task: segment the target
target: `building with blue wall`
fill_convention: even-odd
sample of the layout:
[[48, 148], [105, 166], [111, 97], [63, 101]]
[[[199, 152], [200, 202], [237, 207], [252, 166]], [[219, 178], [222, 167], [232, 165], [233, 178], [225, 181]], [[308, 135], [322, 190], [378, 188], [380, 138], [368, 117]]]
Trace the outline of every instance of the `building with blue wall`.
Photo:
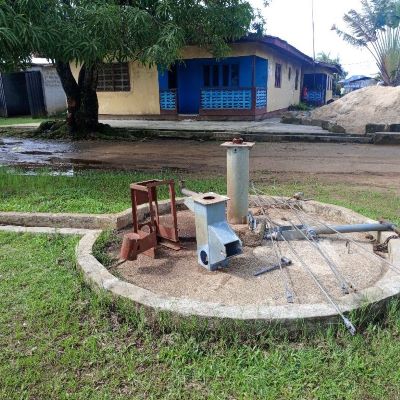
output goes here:
[[256, 39], [245, 39], [231, 45], [232, 56], [219, 60], [206, 55], [202, 49], [192, 48], [184, 53], [184, 57], [168, 71], [158, 70], [161, 115], [187, 115], [214, 118], [238, 118], [255, 119], [264, 117], [273, 112], [284, 110], [292, 104], [297, 104], [302, 98], [302, 89], [305, 79], [307, 86], [307, 100], [318, 105], [325, 104], [330, 98], [332, 75], [336, 67], [318, 64], [318, 71], [304, 75], [304, 69], [316, 67], [313, 60], [281, 39], [269, 36]]
[[[303, 53], [282, 39], [271, 36], [247, 37], [230, 44], [230, 52], [225, 58], [216, 59], [207, 49], [189, 45], [181, 50], [181, 58], [167, 71], [155, 66], [145, 66], [136, 62], [106, 64], [105, 73], [99, 73], [99, 84], [97, 89], [99, 104], [100, 115], [116, 115], [133, 118], [138, 117], [168, 119], [190, 118], [207, 119], [229, 119], [248, 120], [264, 118], [286, 109], [291, 105], [298, 104], [302, 99], [316, 105], [323, 105], [332, 98], [332, 76], [339, 70], [337, 66], [314, 62], [312, 58]], [[74, 76], [78, 77], [79, 67], [71, 63]]]

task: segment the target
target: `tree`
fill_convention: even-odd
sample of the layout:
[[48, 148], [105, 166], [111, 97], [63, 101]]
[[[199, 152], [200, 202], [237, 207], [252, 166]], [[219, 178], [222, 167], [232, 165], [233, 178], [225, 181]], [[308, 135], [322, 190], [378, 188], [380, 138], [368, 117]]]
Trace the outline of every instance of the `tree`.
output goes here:
[[347, 42], [357, 47], [364, 47], [371, 53], [376, 62], [385, 84], [392, 86], [400, 86], [400, 0], [362, 0], [362, 10], [359, 12], [351, 9], [344, 17], [344, 21], [349, 29], [349, 32], [345, 32], [334, 26], [333, 29]]
[[343, 79], [345, 79], [348, 73], [343, 69], [341, 62], [339, 57], [333, 58], [330, 53], [321, 52], [317, 54], [316, 60], [318, 61], [339, 66], [341, 71], [340, 73], [334, 73], [333, 76], [333, 89], [335, 93], [336, 94], [340, 94], [340, 91], [338, 82]]
[[[158, 65], [165, 69], [181, 57], [181, 50], [185, 45], [194, 44], [207, 48], [217, 57], [225, 56], [229, 50], [228, 42], [243, 36], [253, 27], [258, 30], [262, 29], [262, 24], [248, 1], [242, 0], [118, 0], [0, 0], [0, 16], [5, 15], [0, 20], [0, 36], [3, 29], [7, 29], [7, 40], [13, 44], [6, 55], [0, 54], [0, 64], [9, 64], [11, 59], [17, 65], [19, 60], [26, 61], [28, 55], [36, 53], [54, 61], [63, 86], [67, 96], [68, 112], [67, 122], [71, 132], [80, 133], [98, 129], [97, 72], [102, 62], [135, 60], [150, 66]], [[69, 65], [74, 62], [81, 65], [78, 81], [73, 76]], [[20, 23], [18, 28], [8, 23], [7, 14], [9, 19], [18, 16]], [[15, 33], [22, 27], [23, 35]]]
[[11, 3], [0, 0], [0, 71], [7, 71], [25, 67], [30, 62], [32, 48], [32, 44], [45, 38], [46, 32], [34, 27], [29, 28], [29, 20], [25, 15], [18, 13]]

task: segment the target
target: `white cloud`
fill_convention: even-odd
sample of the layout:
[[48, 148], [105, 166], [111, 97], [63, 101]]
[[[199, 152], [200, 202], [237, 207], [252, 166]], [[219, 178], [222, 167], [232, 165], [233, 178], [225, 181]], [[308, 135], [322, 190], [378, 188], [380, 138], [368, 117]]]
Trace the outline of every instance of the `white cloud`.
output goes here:
[[[343, 64], [344, 69], [351, 75], [375, 75], [378, 70], [373, 58], [366, 49], [360, 50], [344, 42], [331, 28], [334, 23], [340, 27], [345, 28], [342, 18], [345, 13], [351, 9], [360, 9], [360, 0], [314, 0], [315, 38], [316, 53], [323, 51], [329, 53], [334, 57], [339, 56]], [[270, 6], [264, 8], [262, 0], [250, 0], [253, 6], [261, 10], [267, 22], [267, 33], [285, 40], [303, 52], [311, 56], [313, 52], [312, 37], [312, 0], [272, 0]]]

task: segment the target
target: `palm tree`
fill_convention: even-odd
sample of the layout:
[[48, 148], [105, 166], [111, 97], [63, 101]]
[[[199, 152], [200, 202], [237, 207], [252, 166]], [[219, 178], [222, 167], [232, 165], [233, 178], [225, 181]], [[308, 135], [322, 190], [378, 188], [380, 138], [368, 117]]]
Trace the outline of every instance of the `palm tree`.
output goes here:
[[371, 53], [375, 60], [386, 86], [400, 86], [400, 0], [361, 0], [362, 12], [350, 10], [343, 18], [350, 31], [346, 33], [335, 26], [331, 29], [336, 30], [340, 37], [349, 43], [357, 47], [364, 47]]

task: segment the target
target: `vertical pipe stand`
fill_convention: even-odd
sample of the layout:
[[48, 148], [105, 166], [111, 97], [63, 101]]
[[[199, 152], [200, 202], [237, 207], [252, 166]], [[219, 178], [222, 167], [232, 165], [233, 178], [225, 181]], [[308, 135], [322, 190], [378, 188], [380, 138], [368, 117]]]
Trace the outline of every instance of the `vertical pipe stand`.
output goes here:
[[228, 222], [231, 224], [247, 224], [248, 207], [249, 185], [249, 155], [251, 148], [256, 144], [252, 142], [244, 142], [243, 139], [235, 139], [231, 142], [226, 142], [220, 146], [227, 148], [227, 194], [230, 199], [228, 202], [227, 211]]

